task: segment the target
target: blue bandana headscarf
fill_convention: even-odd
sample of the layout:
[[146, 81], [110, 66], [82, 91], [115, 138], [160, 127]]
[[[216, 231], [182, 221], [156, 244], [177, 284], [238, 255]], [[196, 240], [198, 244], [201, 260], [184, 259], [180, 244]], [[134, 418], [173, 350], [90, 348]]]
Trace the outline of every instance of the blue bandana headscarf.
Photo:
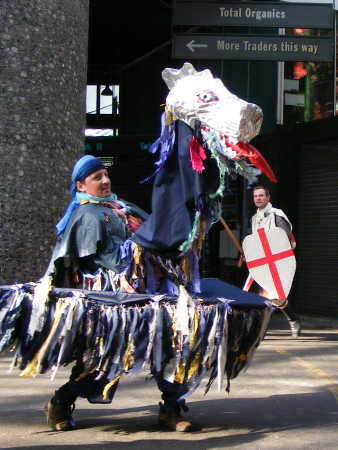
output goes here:
[[70, 188], [72, 199], [74, 199], [77, 191], [76, 186], [76, 181], [82, 181], [88, 176], [94, 172], [99, 170], [106, 169], [101, 160], [91, 155], [85, 155], [78, 160], [75, 165], [73, 169], [72, 176], [72, 183]]
[[[70, 187], [71, 197], [71, 201], [63, 217], [56, 226], [56, 234], [59, 235], [63, 233], [67, 225], [72, 214], [77, 207], [81, 204], [77, 196], [76, 181], [82, 181], [88, 176], [94, 172], [101, 170], [106, 168], [101, 161], [101, 160], [91, 155], [85, 155], [78, 160], [75, 165], [72, 174], [72, 183]], [[112, 199], [112, 196], [99, 199], [102, 201], [110, 201], [117, 198], [114, 194]]]

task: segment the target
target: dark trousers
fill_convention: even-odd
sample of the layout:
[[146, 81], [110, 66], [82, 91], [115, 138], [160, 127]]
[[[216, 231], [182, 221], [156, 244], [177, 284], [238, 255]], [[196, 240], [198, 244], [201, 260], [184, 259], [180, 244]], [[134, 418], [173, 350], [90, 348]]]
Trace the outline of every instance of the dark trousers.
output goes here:
[[[57, 402], [71, 404], [79, 397], [87, 398], [90, 403], [111, 403], [118, 386], [118, 381], [109, 389], [106, 400], [101, 396], [105, 386], [111, 381], [104, 377], [99, 378], [99, 372], [92, 373], [80, 379], [79, 376], [83, 371], [83, 366], [82, 362], [77, 362], [73, 368], [71, 374], [69, 381], [58, 389], [55, 393], [55, 398]], [[179, 398], [188, 392], [188, 386], [185, 384], [171, 383], [166, 380], [160, 375], [155, 374], [154, 377], [157, 383], [158, 387], [162, 394], [162, 399], [167, 408], [175, 408], [178, 406], [185, 408], [185, 400], [180, 401]]]
[[282, 312], [286, 318], [289, 322], [292, 321], [297, 321], [299, 322], [300, 320], [298, 316], [294, 311], [290, 305], [288, 304], [285, 308], [281, 309]]
[[[290, 304], [286, 304], [288, 305], [283, 309], [279, 308], [288, 321], [288, 322], [292, 322], [295, 321], [300, 322], [300, 320], [298, 316], [294, 311]], [[262, 288], [254, 281], [249, 291], [253, 293], [260, 295]]]

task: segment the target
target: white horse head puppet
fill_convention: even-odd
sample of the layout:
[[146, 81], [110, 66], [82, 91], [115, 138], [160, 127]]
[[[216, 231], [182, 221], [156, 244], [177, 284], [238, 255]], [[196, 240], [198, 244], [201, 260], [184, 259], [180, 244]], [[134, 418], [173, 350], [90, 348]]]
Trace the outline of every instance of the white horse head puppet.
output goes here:
[[195, 129], [196, 123], [200, 124], [200, 130], [202, 138], [212, 153], [225, 167], [226, 172], [234, 171], [245, 177], [251, 182], [255, 181], [258, 174], [262, 172], [273, 182], [277, 181], [273, 171], [258, 150], [248, 143], [259, 133], [263, 118], [263, 114], [261, 108], [255, 104], [246, 102], [228, 91], [220, 79], [214, 78], [210, 70], [196, 71], [192, 64], [185, 62], [181, 69], [165, 68], [161, 74], [170, 91], [166, 100], [166, 109], [172, 113], [176, 118], [183, 121], [191, 127]]

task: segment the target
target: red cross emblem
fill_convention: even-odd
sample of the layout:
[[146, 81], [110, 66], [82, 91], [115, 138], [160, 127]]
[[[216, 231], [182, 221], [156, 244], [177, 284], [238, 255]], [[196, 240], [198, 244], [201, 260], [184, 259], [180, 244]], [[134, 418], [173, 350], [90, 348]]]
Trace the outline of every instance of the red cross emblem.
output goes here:
[[[295, 261], [294, 254], [290, 246], [286, 233], [280, 229], [269, 230], [268, 235], [264, 228], [260, 228], [254, 233], [245, 239], [252, 237], [253, 240], [257, 236], [259, 240], [260, 257], [253, 256], [253, 251], [257, 250], [257, 245], [250, 245], [250, 238], [247, 242], [249, 245], [243, 245], [246, 258], [247, 266], [253, 279], [258, 282], [261, 286], [269, 291], [273, 290], [281, 301], [286, 299], [290, 289], [295, 269]], [[290, 262], [291, 268], [290, 272], [287, 270], [289, 265], [284, 263], [287, 258], [291, 258]], [[264, 256], [261, 256], [262, 249]], [[278, 264], [282, 260], [283, 264]], [[265, 269], [269, 269], [267, 274]], [[270, 284], [272, 280], [273, 285]], [[256, 270], [258, 267], [260, 270]], [[269, 284], [271, 285], [269, 290]]]

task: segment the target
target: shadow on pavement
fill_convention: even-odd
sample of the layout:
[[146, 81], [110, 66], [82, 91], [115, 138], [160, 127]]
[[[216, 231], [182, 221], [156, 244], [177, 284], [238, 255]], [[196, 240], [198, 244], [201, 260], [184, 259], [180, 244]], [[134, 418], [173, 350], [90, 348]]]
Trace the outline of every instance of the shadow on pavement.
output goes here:
[[[274, 395], [265, 398], [235, 399], [228, 398], [219, 400], [197, 401], [190, 404], [190, 410], [187, 416], [194, 424], [194, 432], [182, 434], [174, 432], [163, 433], [157, 426], [157, 415], [158, 409], [155, 405], [121, 409], [85, 409], [79, 408], [74, 416], [77, 421], [78, 429], [67, 433], [68, 440], [74, 432], [77, 440], [82, 434], [94, 433], [100, 436], [102, 442], [93, 444], [83, 443], [84, 447], [89, 450], [114, 448], [114, 450], [135, 449], [211, 449], [228, 447], [233, 447], [237, 445], [251, 443], [258, 439], [263, 439], [265, 434], [287, 430], [297, 430], [306, 429], [310, 431], [316, 427], [337, 425], [338, 415], [337, 404], [328, 392], [321, 392], [286, 395]], [[60, 447], [68, 450], [82, 445], [72, 445], [59, 443], [55, 444], [39, 446], [16, 446], [17, 449], [56, 449]], [[34, 433], [44, 435], [44, 441], [49, 434], [51, 442], [61, 434], [47, 430]], [[17, 412], [15, 417], [7, 416], [8, 421], [15, 420], [22, 421], [24, 412]], [[320, 413], [318, 415], [318, 406], [320, 401], [325, 403], [325, 410], [319, 407]], [[25, 418], [28, 427], [32, 419], [28, 414]], [[210, 433], [222, 435], [210, 437]], [[148, 435], [148, 439], [144, 439], [144, 432]], [[122, 442], [129, 435], [128, 442]], [[135, 434], [135, 440], [129, 440]], [[138, 439], [142, 433], [142, 439]]]

